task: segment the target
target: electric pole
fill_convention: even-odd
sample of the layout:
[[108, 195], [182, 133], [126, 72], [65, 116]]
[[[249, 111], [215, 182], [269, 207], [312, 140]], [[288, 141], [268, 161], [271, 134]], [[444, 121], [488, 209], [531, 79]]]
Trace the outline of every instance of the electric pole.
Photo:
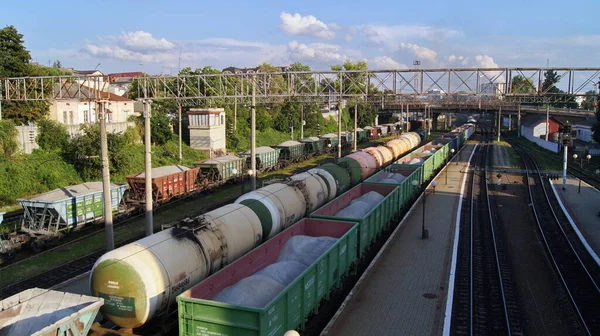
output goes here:
[[150, 113], [151, 103], [145, 99], [143, 102], [144, 122], [144, 131], [145, 153], [145, 222], [146, 236], [149, 236], [153, 234], [153, 201], [152, 174], [151, 151], [151, 132], [150, 123], [151, 111]]
[[102, 167], [103, 202], [105, 232], [106, 242], [106, 250], [110, 251], [114, 249], [114, 244], [113, 221], [112, 211], [111, 188], [107, 142], [106, 119], [106, 113], [104, 103], [103, 101], [98, 102], [96, 107], [98, 114], [98, 118], [100, 122], [100, 132]]
[[301, 104], [301, 132], [300, 139], [304, 139], [304, 131], [303, 133], [304, 125], [304, 113], [303, 104]]
[[356, 151], [357, 151], [357, 104], [355, 104], [354, 109], [354, 125], [353, 144], [353, 150]]
[[256, 78], [254, 74], [252, 77], [252, 88], [251, 111], [251, 166], [250, 170], [252, 191], [256, 190], [256, 110], [255, 112], [256, 104], [255, 98], [256, 92]]
[[178, 101], [178, 132], [179, 154], [178, 152], [179, 157], [179, 161], [181, 164], [182, 160], [182, 108], [181, 103], [182, 102]]
[[337, 157], [340, 158], [341, 158], [342, 141], [341, 139], [342, 125], [341, 106], [341, 97], [340, 95], [340, 99], [338, 102], [338, 146], [337, 144], [338, 149], [338, 153]]

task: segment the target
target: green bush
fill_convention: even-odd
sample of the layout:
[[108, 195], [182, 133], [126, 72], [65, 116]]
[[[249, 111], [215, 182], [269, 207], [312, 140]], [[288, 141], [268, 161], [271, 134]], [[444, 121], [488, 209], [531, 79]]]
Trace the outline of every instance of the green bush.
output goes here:
[[41, 149], [46, 150], [56, 150], [61, 151], [65, 148], [69, 141], [69, 134], [65, 126], [57, 122], [51, 120], [43, 119], [38, 121], [38, 128], [39, 132], [36, 139], [37, 143]]

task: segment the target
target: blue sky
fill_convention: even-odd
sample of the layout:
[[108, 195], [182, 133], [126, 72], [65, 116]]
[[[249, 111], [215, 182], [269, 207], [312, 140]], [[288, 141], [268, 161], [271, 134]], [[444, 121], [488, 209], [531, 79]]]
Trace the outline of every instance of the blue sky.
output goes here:
[[420, 60], [422, 68], [450, 67], [545, 66], [548, 58], [551, 66], [597, 66], [600, 59], [600, 30], [597, 23], [600, 1], [510, 0], [499, 1], [435, 0], [423, 1], [343, 1], [295, 0], [215, 1], [101, 0], [52, 2], [40, 1], [3, 1], [0, 11], [0, 25], [14, 25], [25, 37], [26, 45], [37, 62], [44, 64], [59, 58], [63, 65], [80, 69], [90, 69], [101, 63], [99, 69], [106, 73], [122, 71], [144, 71], [150, 73], [176, 73], [180, 66], [202, 67], [208, 65], [221, 69], [228, 66], [254, 66], [263, 62], [283, 65], [298, 61], [309, 65], [317, 71], [348, 61], [366, 60], [373, 69], [412, 67], [413, 60]]

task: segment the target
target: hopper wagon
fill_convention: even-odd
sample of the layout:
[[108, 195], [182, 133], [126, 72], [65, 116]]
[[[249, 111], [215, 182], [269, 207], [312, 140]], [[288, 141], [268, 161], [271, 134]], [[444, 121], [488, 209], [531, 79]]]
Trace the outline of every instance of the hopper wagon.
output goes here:
[[[152, 188], [152, 202], [160, 204], [170, 200], [171, 198], [188, 194], [197, 190], [199, 186], [197, 183], [199, 167], [189, 168], [177, 165], [165, 166], [152, 168], [151, 172]], [[127, 180], [130, 188], [129, 202], [142, 204], [146, 202], [145, 171], [138, 174], [127, 176]]]

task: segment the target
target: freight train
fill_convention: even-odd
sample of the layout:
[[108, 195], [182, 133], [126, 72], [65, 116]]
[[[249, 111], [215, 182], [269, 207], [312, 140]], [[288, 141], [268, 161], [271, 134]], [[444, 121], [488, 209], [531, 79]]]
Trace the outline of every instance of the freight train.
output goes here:
[[[88, 182], [82, 184], [60, 188], [43, 194], [17, 200], [24, 210], [18, 230], [9, 234], [0, 234], [0, 264], [14, 257], [19, 250], [27, 248], [37, 252], [59, 243], [62, 237], [72, 231], [78, 230], [87, 224], [97, 223], [103, 221], [103, 194], [101, 182]], [[249, 176], [247, 173], [250, 168], [250, 150], [237, 156], [227, 155], [198, 162], [191, 168], [177, 165], [152, 168], [152, 202], [156, 207], [176, 198], [184, 197], [223, 185], [229, 182], [239, 182]], [[261, 172], [276, 170], [287, 166], [336, 149], [338, 141], [338, 134], [328, 134], [318, 137], [310, 137], [294, 141], [289, 141], [270, 147], [259, 147], [256, 151], [256, 171]], [[143, 210], [145, 202], [145, 172], [128, 176], [126, 185], [111, 185], [111, 204], [114, 216], [125, 216]], [[359, 143], [399, 131], [399, 125], [389, 124], [375, 127], [376, 132], [370, 133], [362, 129], [357, 129], [357, 139]], [[349, 147], [352, 143], [353, 131], [341, 133], [343, 148]]]
[[[179, 295], [180, 307], [188, 299], [194, 307], [196, 298], [187, 290], [206, 279], [229, 272], [232, 277], [236, 272], [225, 267], [254, 250], [269, 254], [270, 240], [289, 229], [306, 217], [354, 223], [357, 227], [357, 258], [362, 258], [366, 250], [400, 216], [400, 210], [410, 203], [419, 190], [411, 182], [416, 180], [419, 186], [429, 181], [437, 170], [441, 168], [473, 132], [472, 125], [464, 125], [416, 150], [422, 140], [417, 133], [406, 133], [382, 146], [367, 148], [338, 159], [336, 163], [327, 163], [243, 195], [233, 203], [196, 217], [187, 218], [176, 225], [155, 234], [109, 252], [97, 260], [91, 272], [90, 285], [91, 294], [104, 299], [102, 315], [124, 329], [137, 328], [166, 313]], [[381, 197], [362, 218], [335, 217], [339, 211], [371, 192], [375, 192]], [[199, 307], [180, 315], [180, 326], [185, 318], [196, 321], [203, 310]], [[345, 275], [345, 268], [335, 273], [335, 278]], [[297, 328], [286, 321], [279, 321], [287, 328]], [[309, 311], [296, 321], [303, 323]]]

